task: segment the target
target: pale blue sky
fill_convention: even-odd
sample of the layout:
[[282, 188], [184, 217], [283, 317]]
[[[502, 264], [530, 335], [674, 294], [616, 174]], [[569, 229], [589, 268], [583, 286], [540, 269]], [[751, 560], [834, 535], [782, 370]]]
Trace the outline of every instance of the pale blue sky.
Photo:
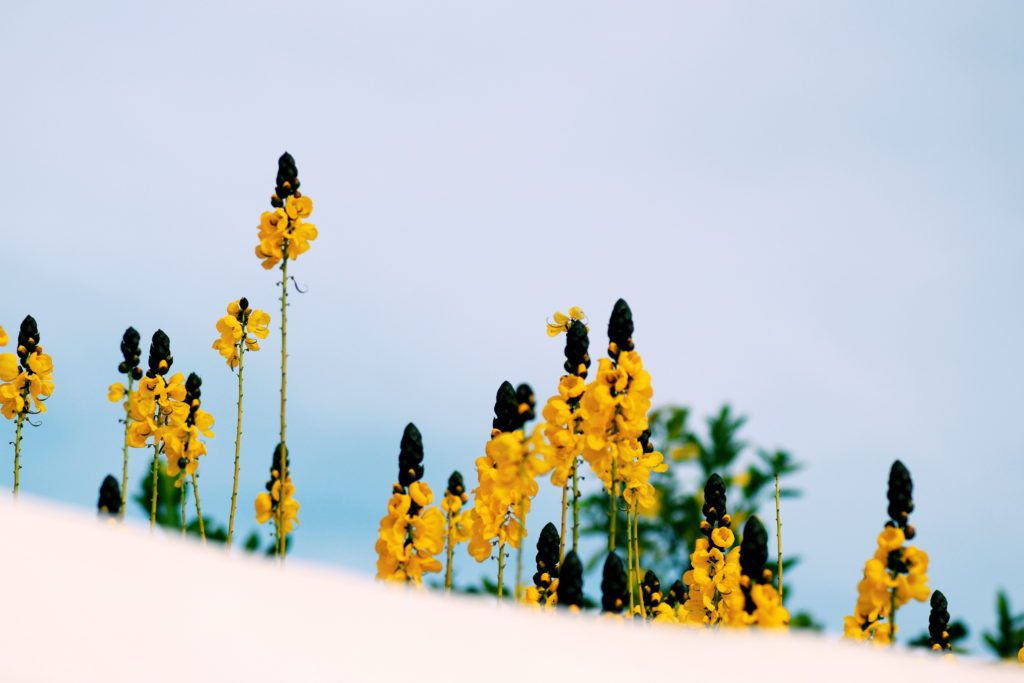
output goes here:
[[[977, 631], [990, 625], [995, 589], [1004, 585], [1023, 609], [1020, 488], [1024, 475], [1022, 275], [1024, 11], [1018, 3], [448, 2], [173, 4], [36, 2], [6, 9], [0, 27], [0, 56], [9, 67], [3, 105], [4, 273], [9, 292], [0, 304], [0, 323], [11, 333], [32, 312], [56, 367], [57, 388], [42, 428], [28, 431], [23, 491], [91, 507], [103, 474], [120, 469], [118, 409], [104, 400], [107, 385], [116, 380], [119, 335], [130, 323], [148, 338], [159, 325], [170, 335], [177, 368], [202, 374], [205, 404], [219, 422], [203, 472], [204, 510], [226, 519], [231, 465], [234, 378], [210, 346], [225, 303], [244, 295], [276, 317], [275, 273], [263, 272], [252, 251], [281, 150], [294, 153], [321, 237], [292, 270], [309, 294], [294, 297], [290, 321], [290, 439], [302, 512], [296, 556], [372, 571], [377, 521], [385, 509], [402, 428], [412, 419], [424, 434], [428, 480], [439, 490], [453, 467], [473, 481], [473, 460], [484, 448], [495, 389], [502, 380], [529, 381], [541, 397], [555, 390], [562, 345], [545, 337], [545, 318], [579, 304], [595, 321], [594, 356], [613, 301], [625, 296], [637, 318], [636, 342], [653, 375], [656, 404], [678, 401], [705, 415], [727, 400], [751, 418], [747, 435], [764, 447], [786, 447], [808, 466], [798, 481], [808, 496], [786, 507], [786, 547], [806, 560], [792, 578], [797, 602], [838, 630], [884, 515], [887, 467], [901, 457], [915, 476], [919, 544], [932, 556], [932, 581]], [[242, 496], [245, 526], [252, 525], [250, 501], [264, 482], [276, 431], [277, 340], [250, 359]], [[532, 527], [553, 516], [557, 494], [545, 487]], [[927, 617], [919, 607], [901, 620], [919, 632]]]

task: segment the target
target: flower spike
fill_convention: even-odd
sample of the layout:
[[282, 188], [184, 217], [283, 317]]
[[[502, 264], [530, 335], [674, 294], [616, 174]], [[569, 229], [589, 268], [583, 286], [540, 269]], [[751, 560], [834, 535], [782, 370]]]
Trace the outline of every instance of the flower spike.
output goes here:
[[583, 595], [582, 564], [576, 552], [570, 551], [566, 555], [559, 569], [559, 581], [557, 589], [557, 605], [578, 610], [583, 607]]
[[618, 614], [622, 612], [627, 598], [627, 578], [625, 568], [621, 559], [615, 552], [610, 552], [605, 560], [601, 585], [602, 593], [602, 610], [609, 613]]
[[102, 482], [99, 492], [98, 508], [101, 513], [107, 513], [113, 515], [117, 515], [121, 508], [121, 492], [117, 480], [111, 475], [107, 475]]

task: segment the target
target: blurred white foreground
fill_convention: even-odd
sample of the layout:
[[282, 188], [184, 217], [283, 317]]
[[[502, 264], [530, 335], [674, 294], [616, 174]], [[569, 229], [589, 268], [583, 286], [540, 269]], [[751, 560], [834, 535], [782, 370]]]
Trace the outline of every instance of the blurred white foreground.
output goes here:
[[299, 681], [514, 681], [518, 683], [621, 680], [822, 681], [1024, 681], [1024, 671], [970, 662], [838, 642], [835, 636], [816, 637], [617, 624], [593, 617], [535, 613], [512, 606], [496, 607], [491, 599], [452, 598], [377, 584], [367, 577], [290, 561], [285, 569], [272, 562], [182, 540], [174, 536], [99, 520], [87, 513], [58, 507], [23, 497], [15, 504], [5, 497], [0, 505], [4, 533], [0, 612], [0, 682], [29, 681]]

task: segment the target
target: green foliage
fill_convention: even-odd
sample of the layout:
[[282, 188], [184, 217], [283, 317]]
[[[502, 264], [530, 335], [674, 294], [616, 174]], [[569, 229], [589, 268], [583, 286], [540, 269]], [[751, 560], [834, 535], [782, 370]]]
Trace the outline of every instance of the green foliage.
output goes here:
[[1008, 598], [1004, 590], [1000, 590], [997, 595], [996, 608], [997, 621], [995, 633], [983, 633], [984, 642], [993, 653], [1003, 659], [1014, 659], [1024, 643], [1024, 613], [1013, 615]]
[[[161, 465], [158, 469], [158, 486], [156, 522], [159, 526], [181, 531], [181, 505], [182, 489], [175, 486], [175, 478], [168, 475]], [[132, 499], [138, 504], [146, 517], [150, 516], [152, 495], [152, 473], [149, 470], [141, 482], [138, 492]], [[218, 543], [226, 543], [227, 537], [226, 525], [218, 524], [212, 517], [204, 515], [203, 518], [206, 540]], [[261, 552], [260, 535], [254, 531], [249, 534], [242, 547], [248, 552]], [[198, 519], [194, 519], [186, 525], [186, 534], [199, 537], [200, 533]], [[272, 556], [276, 554], [275, 542], [271, 537], [264, 554]], [[289, 539], [287, 551], [292, 550], [293, 540]]]

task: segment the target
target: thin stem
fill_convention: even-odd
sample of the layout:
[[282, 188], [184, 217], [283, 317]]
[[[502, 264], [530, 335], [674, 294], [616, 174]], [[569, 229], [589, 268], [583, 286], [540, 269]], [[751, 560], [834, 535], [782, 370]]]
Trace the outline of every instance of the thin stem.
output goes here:
[[574, 457], [572, 469], [573, 493], [573, 541], [572, 546], [573, 552], [578, 552], [579, 526], [579, 497], [578, 474], [578, 466], [579, 462], [578, 457]]
[[[897, 599], [897, 588], [891, 589], [891, 594], [890, 629], [890, 646], [894, 646], [896, 643], [896, 632], [897, 628], [896, 623]], [[892, 571], [892, 578], [896, 579], [896, 573]]]
[[283, 499], [285, 486], [288, 480], [288, 454], [286, 444], [286, 389], [287, 367], [287, 277], [288, 251], [289, 241], [285, 239], [283, 245], [283, 257], [281, 269], [282, 276], [281, 283], [281, 380], [280, 403], [280, 437], [279, 441], [281, 449], [280, 472], [281, 492], [278, 503], [277, 519], [278, 553], [283, 563], [286, 550], [286, 541], [284, 527]]
[[497, 597], [500, 602], [503, 596], [504, 566], [505, 552], [504, 554], [505, 541], [500, 541], [498, 548], [498, 563], [497, 586]]
[[447, 510], [446, 526], [447, 530], [446, 537], [446, 559], [445, 582], [445, 592], [450, 592], [452, 584], [452, 569], [453, 553], [454, 549], [452, 541], [452, 537], [454, 526], [454, 516], [451, 510]]
[[629, 591], [629, 599], [630, 603], [629, 616], [633, 618], [635, 604], [634, 589], [638, 578], [635, 574], [634, 565], [634, 547], [632, 537], [632, 516], [631, 509], [627, 507], [627, 522], [626, 526], [627, 542], [627, 572]]
[[121, 508], [120, 512], [121, 516], [125, 515], [126, 511], [129, 452], [128, 440], [129, 434], [132, 394], [134, 379], [130, 371], [125, 404], [125, 422], [123, 452], [123, 474], [121, 486]]
[[154, 452], [151, 471], [152, 477], [152, 482], [150, 520], [151, 530], [155, 528], [156, 520], [158, 493], [158, 468], [159, 444], [155, 439], [153, 447]]
[[781, 605], [783, 597], [783, 568], [782, 537], [781, 530], [782, 526], [780, 512], [780, 500], [779, 475], [775, 473], [775, 502], [777, 530], [777, 543], [778, 581], [778, 588], [780, 603]]
[[559, 539], [559, 566], [564, 558], [564, 549], [567, 526], [568, 493], [569, 485], [568, 479], [563, 486], [561, 508], [561, 531]]
[[641, 615], [645, 620], [647, 616], [642, 585], [643, 578], [641, 574], [641, 568], [639, 560], [640, 554], [638, 527], [639, 509], [638, 504], [634, 503], [633, 524], [633, 533], [634, 551], [633, 555], [635, 559], [638, 591]]
[[243, 401], [243, 366], [246, 335], [243, 327], [243, 334], [239, 344], [238, 381], [238, 391], [234, 469], [233, 485], [227, 535], [227, 547], [229, 551], [232, 543], [240, 467], [240, 444], [242, 433]]
[[181, 521], [181, 531], [183, 539], [186, 535], [186, 531], [187, 527], [186, 522], [187, 482], [184, 470], [181, 471], [181, 496], [180, 500], [181, 504], [181, 509], [180, 513]]
[[22, 436], [22, 428], [26, 413], [24, 410], [18, 413], [16, 424], [15, 453], [14, 466], [14, 476], [13, 493], [15, 500], [18, 495], [20, 464], [20, 456]]
[[204, 522], [201, 510], [201, 505], [198, 487], [198, 476], [196, 472], [192, 472], [191, 477], [194, 497], [196, 506], [198, 521], [201, 539], [205, 543], [206, 540]]
[[608, 552], [614, 552], [616, 544], [616, 538], [617, 499], [618, 495], [616, 477], [616, 462], [613, 458], [611, 466], [611, 484], [609, 492], [609, 529]]

